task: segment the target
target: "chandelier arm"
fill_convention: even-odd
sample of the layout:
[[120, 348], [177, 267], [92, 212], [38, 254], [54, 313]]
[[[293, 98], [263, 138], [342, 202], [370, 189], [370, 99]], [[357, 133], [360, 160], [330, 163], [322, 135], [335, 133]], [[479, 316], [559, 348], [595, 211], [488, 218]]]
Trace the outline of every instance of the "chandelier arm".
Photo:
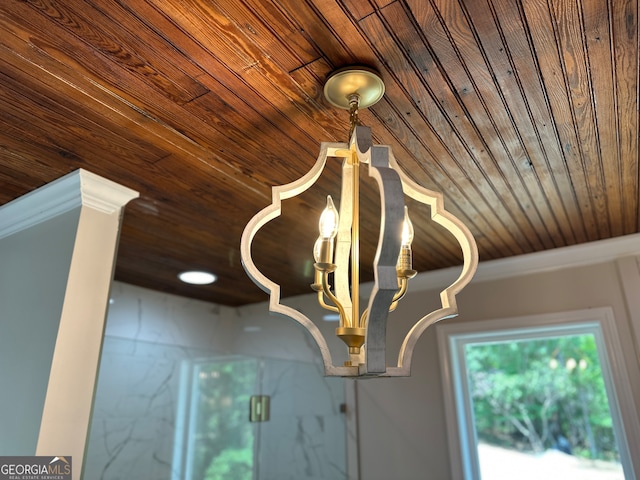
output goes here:
[[405, 278], [400, 278], [400, 285], [398, 290], [396, 294], [394, 295], [393, 302], [396, 303], [404, 297], [408, 289], [408, 280]]
[[394, 312], [400, 300], [406, 295], [408, 288], [408, 277], [398, 277], [399, 285], [398, 290], [394, 296], [392, 303], [389, 309], [389, 313]]
[[326, 309], [327, 310], [335, 312], [339, 312], [339, 310], [336, 306], [332, 305], [326, 303], [324, 299], [324, 292], [319, 290], [318, 295], [318, 302], [322, 308]]
[[396, 294], [392, 300], [392, 302], [389, 308], [389, 313], [391, 313], [395, 311], [399, 302], [404, 296], [404, 294], [400, 295], [399, 296], [397, 292]]
[[400, 295], [396, 294], [391, 305], [389, 309], [389, 313], [393, 312], [396, 309], [399, 302], [405, 296], [406, 292], [406, 290]]
[[348, 319], [344, 308], [341, 303], [331, 291], [328, 282], [328, 273], [324, 272], [322, 276], [322, 290], [325, 295], [333, 302], [335, 306], [338, 310], [340, 315], [340, 320], [341, 326], [351, 326], [347, 325]]
[[364, 328], [368, 314], [368, 308], [365, 308], [362, 314], [359, 319], [358, 327], [360, 328]]

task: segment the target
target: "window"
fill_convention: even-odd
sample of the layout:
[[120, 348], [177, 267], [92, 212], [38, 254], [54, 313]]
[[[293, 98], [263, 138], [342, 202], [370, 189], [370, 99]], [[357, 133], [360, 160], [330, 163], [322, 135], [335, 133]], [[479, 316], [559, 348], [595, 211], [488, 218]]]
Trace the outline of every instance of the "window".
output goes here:
[[[605, 308], [559, 314], [461, 324], [451, 323], [438, 326], [438, 342], [446, 357], [442, 367], [453, 478], [469, 480], [500, 480], [504, 478], [537, 478], [570, 480], [587, 478], [596, 480], [635, 479], [628, 444], [628, 438], [638, 438], [638, 421], [632, 397], [625, 380], [626, 375], [611, 309]], [[615, 471], [616, 461], [621, 462], [622, 467]]]

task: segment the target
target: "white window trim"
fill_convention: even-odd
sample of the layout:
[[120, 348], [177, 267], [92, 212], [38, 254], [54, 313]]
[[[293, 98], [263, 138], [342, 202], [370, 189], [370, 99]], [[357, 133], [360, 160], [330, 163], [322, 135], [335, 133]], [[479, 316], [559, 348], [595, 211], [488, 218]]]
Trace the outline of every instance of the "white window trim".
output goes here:
[[[516, 333], [522, 336], [535, 337], [577, 333], [594, 333], [600, 357], [602, 371], [609, 400], [612, 419], [616, 433], [626, 480], [636, 480], [640, 471], [640, 422], [633, 395], [612, 308], [604, 307], [576, 311], [461, 323], [443, 323], [437, 325], [438, 346], [442, 355], [441, 368], [452, 476], [452, 480], [476, 480], [480, 479], [474, 425], [466, 382], [457, 375], [460, 358], [460, 351], [469, 340], [496, 339]], [[552, 328], [554, 333], [540, 333], [543, 328]]]

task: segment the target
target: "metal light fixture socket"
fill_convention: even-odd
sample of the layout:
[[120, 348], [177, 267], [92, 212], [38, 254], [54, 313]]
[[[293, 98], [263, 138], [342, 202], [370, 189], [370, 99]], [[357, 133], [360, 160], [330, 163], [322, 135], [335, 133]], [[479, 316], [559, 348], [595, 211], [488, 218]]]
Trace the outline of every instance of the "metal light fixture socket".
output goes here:
[[[358, 117], [358, 109], [374, 105], [384, 94], [384, 83], [375, 71], [366, 67], [348, 67], [330, 74], [324, 88], [325, 97], [333, 106], [350, 111], [351, 127], [349, 144], [321, 142], [319, 157], [310, 171], [301, 178], [289, 184], [272, 188], [272, 203], [254, 216], [244, 229], [241, 241], [241, 259], [246, 272], [255, 283], [270, 295], [269, 310], [295, 320], [307, 329], [319, 347], [327, 376], [361, 377], [366, 376], [409, 376], [414, 346], [421, 335], [434, 322], [457, 315], [456, 295], [468, 284], [475, 272], [478, 262], [477, 246], [469, 230], [460, 220], [444, 209], [442, 193], [428, 190], [412, 181], [399, 167], [389, 146], [372, 145], [370, 128], [361, 126]], [[326, 340], [314, 322], [301, 312], [280, 303], [280, 286], [268, 278], [257, 269], [251, 255], [251, 245], [257, 231], [280, 214], [282, 201], [298, 195], [312, 186], [319, 178], [329, 157], [342, 159], [342, 185], [339, 213], [329, 196], [327, 200], [328, 213], [320, 225], [320, 235], [313, 248], [315, 275], [311, 288], [317, 292], [318, 300], [323, 307], [340, 315], [340, 325], [335, 331], [348, 347], [349, 359], [342, 365], [334, 365]], [[407, 291], [409, 280], [418, 273], [412, 268], [411, 244], [413, 229], [404, 201], [405, 195], [430, 207], [431, 219], [452, 233], [462, 248], [463, 264], [460, 276], [440, 293], [441, 307], [419, 318], [404, 339], [395, 366], [386, 366], [386, 329], [387, 317]], [[369, 174], [379, 186], [381, 205], [380, 236], [373, 266], [375, 282], [367, 306], [361, 316], [359, 305], [359, 170], [362, 164], [368, 166]], [[324, 220], [334, 219], [330, 229]], [[329, 285], [329, 274], [331, 273], [334, 285]]]

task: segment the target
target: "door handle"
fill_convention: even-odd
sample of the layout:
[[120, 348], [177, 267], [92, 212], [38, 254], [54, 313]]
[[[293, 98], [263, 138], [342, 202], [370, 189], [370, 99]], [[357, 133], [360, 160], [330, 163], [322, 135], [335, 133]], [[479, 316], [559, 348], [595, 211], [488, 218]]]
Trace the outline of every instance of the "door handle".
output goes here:
[[254, 395], [250, 397], [250, 413], [249, 418], [250, 422], [264, 422], [270, 420], [270, 396], [266, 395]]

